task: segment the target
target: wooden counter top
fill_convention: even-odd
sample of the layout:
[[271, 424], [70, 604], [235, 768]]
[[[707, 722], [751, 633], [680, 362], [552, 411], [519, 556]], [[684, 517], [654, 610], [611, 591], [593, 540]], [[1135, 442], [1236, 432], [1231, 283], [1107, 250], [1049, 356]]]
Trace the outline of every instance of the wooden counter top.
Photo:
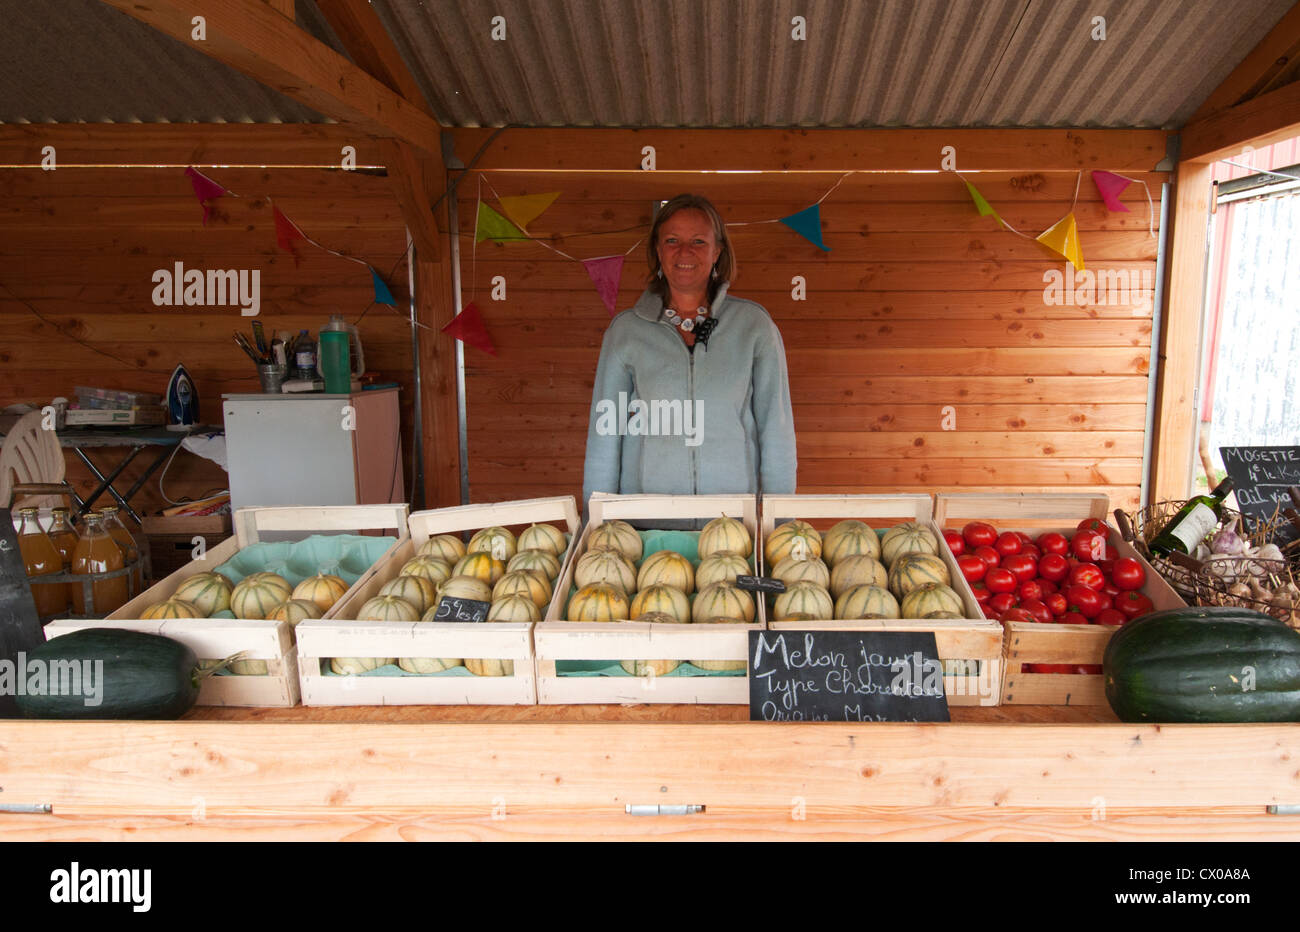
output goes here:
[[[745, 706], [642, 706], [199, 708], [178, 722], [0, 722], [0, 805], [49, 805], [49, 814], [0, 812], [0, 840], [216, 839], [536, 839], [613, 838], [752, 839], [1300, 839], [1300, 817], [1267, 814], [1267, 805], [1300, 803], [1300, 725], [1143, 726], [1118, 723], [1105, 708], [1016, 706], [954, 709], [951, 724], [749, 723]], [[697, 805], [705, 811], [691, 815], [629, 816], [627, 805]]]

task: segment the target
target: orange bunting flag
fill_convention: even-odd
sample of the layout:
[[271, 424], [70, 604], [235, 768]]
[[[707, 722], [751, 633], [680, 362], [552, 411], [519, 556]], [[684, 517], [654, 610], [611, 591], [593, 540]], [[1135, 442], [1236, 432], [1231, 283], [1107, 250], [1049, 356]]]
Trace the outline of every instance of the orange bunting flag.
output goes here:
[[442, 331], [491, 355], [496, 355], [495, 347], [487, 331], [480, 312], [475, 303], [471, 301], [462, 310]]
[[522, 230], [526, 232], [527, 226], [548, 208], [558, 196], [560, 191], [543, 194], [501, 197], [498, 200], [506, 216]]
[[1075, 217], [1072, 211], [1036, 238], [1043, 245], [1067, 259], [1077, 271], [1084, 271], [1084, 262], [1079, 241]]

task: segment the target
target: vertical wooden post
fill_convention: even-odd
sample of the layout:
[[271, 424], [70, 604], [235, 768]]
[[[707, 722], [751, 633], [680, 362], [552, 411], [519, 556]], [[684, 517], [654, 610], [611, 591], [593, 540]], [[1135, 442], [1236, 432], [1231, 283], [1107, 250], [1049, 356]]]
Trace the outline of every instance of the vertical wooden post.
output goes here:
[[1158, 375], [1157, 410], [1150, 476], [1151, 502], [1187, 498], [1191, 489], [1191, 469], [1197, 426], [1196, 383], [1199, 371], [1208, 235], [1208, 215], [1212, 164], [1180, 161], [1175, 182], [1175, 201], [1173, 215], [1173, 239], [1166, 292], [1168, 299], [1160, 339], [1160, 369]]
[[421, 377], [416, 389], [421, 392], [426, 508], [436, 508], [461, 504], [457, 384], [456, 377], [456, 340], [440, 331], [454, 318], [455, 310], [451, 287], [450, 260], [445, 247], [448, 238], [443, 237], [439, 255], [432, 257], [417, 253], [415, 267], [416, 305], [417, 320], [421, 323], [419, 358]]

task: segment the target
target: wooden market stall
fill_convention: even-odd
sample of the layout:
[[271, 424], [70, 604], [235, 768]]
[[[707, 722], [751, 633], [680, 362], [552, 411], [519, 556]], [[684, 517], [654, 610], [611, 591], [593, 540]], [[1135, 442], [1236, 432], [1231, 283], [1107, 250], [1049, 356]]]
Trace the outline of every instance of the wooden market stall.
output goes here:
[[[107, 24], [248, 77], [330, 122], [7, 122], [0, 127], [0, 328], [13, 336], [0, 351], [0, 401], [45, 401], [80, 382], [126, 388], [164, 379], [178, 354], [193, 371], [202, 398], [248, 388], [256, 377], [229, 341], [230, 312], [154, 306], [149, 274], [161, 265], [261, 268], [263, 312], [275, 326], [312, 328], [340, 306], [361, 312], [367, 360], [401, 386], [405, 474], [419, 478], [412, 509], [579, 494], [595, 360], [609, 313], [577, 259], [627, 254], [615, 307], [629, 307], [642, 289], [644, 237], [657, 202], [688, 189], [712, 197], [734, 229], [741, 270], [735, 291], [766, 306], [784, 335], [797, 428], [800, 493], [1100, 492], [1126, 511], [1190, 493], [1210, 161], [1244, 145], [1300, 134], [1300, 6], [1262, 1], [1218, 54], [1217, 90], [1198, 72], [1177, 89], [1197, 110], [1172, 123], [1060, 117], [1029, 129], [1027, 119], [828, 121], [823, 129], [739, 117], [720, 128], [696, 116], [629, 122], [551, 118], [520, 125], [485, 106], [486, 119], [429, 93], [434, 57], [400, 5], [359, 0], [102, 0], [84, 0]], [[1300, 805], [1300, 725], [1132, 726], [1098, 705], [954, 707], [950, 725], [751, 724], [741, 705], [596, 704], [235, 708], [200, 706], [177, 722], [0, 722], [0, 836], [13, 839], [316, 839], [680, 837], [947, 839], [1296, 839], [1294, 816], [1269, 811]], [[1105, 300], [1051, 296], [1051, 272], [1075, 272], [1032, 237], [1072, 212], [1088, 265], [1113, 286]], [[501, 197], [559, 192], [529, 232], [535, 243], [477, 241], [478, 208]], [[300, 257], [277, 244], [275, 207], [322, 244], [378, 268], [396, 298], [395, 308], [371, 305], [372, 285], [356, 264], [304, 248]], [[471, 301], [482, 311], [496, 354], [460, 346], [441, 330]], [[1128, 213], [1108, 211], [1088, 172], [1112, 171], [1149, 187]], [[207, 461], [179, 460], [167, 490], [196, 497], [225, 478]], [[192, 165], [229, 189], [204, 221], [182, 171]], [[827, 251], [775, 221], [815, 202]], [[528, 96], [517, 68], [475, 61], [483, 86]], [[973, 183], [1021, 237], [976, 212], [964, 181]], [[1118, 38], [1143, 81], [1169, 62], [1136, 68], [1148, 43]], [[513, 33], [543, 48], [524, 9], [509, 9]], [[1029, 54], [1004, 9], [1005, 30], [980, 35]], [[643, 806], [703, 807], [689, 814], [631, 815]], [[491, 63], [487, 23], [470, 41]], [[1142, 29], [1168, 29], [1152, 5]]]

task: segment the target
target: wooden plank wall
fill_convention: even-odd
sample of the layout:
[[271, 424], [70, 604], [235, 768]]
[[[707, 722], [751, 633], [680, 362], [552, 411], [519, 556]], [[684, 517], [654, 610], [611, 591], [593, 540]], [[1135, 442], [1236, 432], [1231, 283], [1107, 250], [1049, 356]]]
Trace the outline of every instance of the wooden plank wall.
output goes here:
[[[1145, 199], [1129, 190], [1130, 213], [1109, 213], [1085, 172], [1075, 211], [1087, 269], [1124, 273], [1141, 290], [1123, 304], [1113, 292], [1086, 306], [1046, 303], [1044, 272], [1069, 268], [1039, 244], [999, 229], [991, 218], [979, 218], [962, 183], [950, 174], [897, 172], [852, 174], [821, 206], [825, 254], [778, 222], [730, 228], [741, 269], [732, 293], [758, 301], [772, 313], [785, 340], [797, 433], [800, 493], [1104, 489], [1115, 506], [1137, 507], [1141, 480], [1157, 242], [1149, 233]], [[610, 318], [582, 267], [537, 243], [473, 243], [476, 194], [505, 196], [560, 191], [558, 200], [529, 229], [576, 259], [624, 253], [647, 233], [653, 202], [690, 190], [710, 197], [730, 224], [773, 220], [816, 202], [840, 177], [831, 173], [541, 172], [494, 170], [469, 173], [460, 187], [462, 300], [478, 302], [498, 351], [496, 358], [466, 347], [470, 490], [474, 502], [580, 492], [587, 422], [599, 343]], [[1010, 224], [1033, 236], [1058, 220], [1072, 207], [1076, 171], [984, 172], [969, 176]], [[631, 306], [643, 288], [644, 242], [629, 254], [618, 299], [619, 310]], [[1151, 183], [1158, 224], [1161, 173], [1124, 172]], [[807, 300], [792, 300], [792, 277], [806, 277]], [[505, 277], [507, 300], [492, 301], [492, 278]], [[943, 408], [955, 407], [955, 430], [942, 430]]]
[[[181, 260], [186, 269], [261, 269], [261, 320], [266, 330], [309, 328], [314, 334], [333, 311], [355, 320], [371, 302], [372, 286], [365, 268], [300, 243], [301, 263], [277, 248], [269, 197], [309, 235], [324, 245], [371, 261], [388, 278], [399, 308], [372, 306], [359, 325], [368, 368], [402, 384], [402, 428], [407, 477], [411, 475], [412, 374], [405, 261], [389, 276], [406, 249], [405, 227], [388, 179], [380, 175], [319, 168], [229, 168], [204, 170], [243, 198], [222, 198], [206, 227], [182, 167], [61, 167], [52, 173], [30, 168], [0, 168], [0, 390], [0, 406], [18, 402], [44, 404], [57, 394], [72, 398], [77, 384], [162, 393], [174, 364], [183, 362], [197, 383], [203, 422], [221, 423], [221, 394], [259, 391], [255, 368], [231, 339], [235, 329], [251, 335], [250, 320], [234, 307], [154, 307], [152, 273]], [[227, 479], [220, 467], [186, 452], [178, 455], [166, 477], [166, 494], [174, 499], [226, 488]], [[155, 477], [141, 490], [138, 502], [151, 509], [163, 504]], [[93, 487], [89, 473], [70, 456], [70, 476], [83, 492]], [[134, 464], [126, 473], [128, 484], [139, 471]], [[101, 463], [121, 454], [99, 454]]]

